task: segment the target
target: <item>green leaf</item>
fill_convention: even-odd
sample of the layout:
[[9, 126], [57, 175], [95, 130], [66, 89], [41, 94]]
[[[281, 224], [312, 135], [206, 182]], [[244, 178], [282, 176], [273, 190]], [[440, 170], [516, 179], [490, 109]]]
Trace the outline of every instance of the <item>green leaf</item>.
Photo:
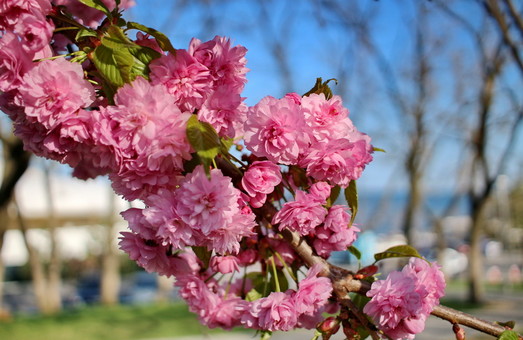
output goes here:
[[130, 80], [134, 80], [138, 76], [142, 76], [148, 79], [149, 70], [148, 66], [151, 61], [161, 56], [160, 53], [150, 48], [136, 44], [127, 37], [120, 27], [113, 25], [107, 29], [106, 34], [102, 40], [102, 44], [111, 48], [117, 53], [121, 55], [120, 57], [123, 67], [129, 71], [128, 76], [127, 76]]
[[203, 269], [207, 269], [209, 265], [210, 259], [213, 251], [209, 251], [206, 247], [198, 246], [192, 246], [192, 248], [197, 257], [202, 261], [203, 265]]
[[345, 190], [344, 192], [346, 200], [348, 205], [351, 210], [351, 216], [350, 225], [352, 225], [354, 221], [358, 211], [358, 195], [357, 190], [356, 181], [352, 180], [353, 181], [350, 181], [349, 185]]
[[333, 205], [337, 199], [340, 193], [341, 189], [338, 185], [336, 185], [331, 189], [331, 193], [328, 199], [327, 204], [329, 207]]
[[186, 134], [189, 142], [200, 158], [207, 174], [209, 175], [209, 167], [213, 159], [217, 156], [220, 151], [221, 143], [219, 136], [211, 125], [205, 122], [200, 122], [196, 115], [191, 115], [187, 123]]
[[161, 55], [160, 53], [148, 47], [136, 45], [135, 43], [135, 46], [129, 48], [129, 52], [138, 60], [143, 63], [147, 65], [153, 60], [158, 58], [162, 56]]
[[107, 85], [112, 89], [112, 92], [115, 92], [117, 88], [124, 84], [124, 80], [120, 71], [119, 66], [116, 61], [114, 55], [113, 50], [103, 45], [100, 45], [93, 51], [92, 56], [92, 60], [95, 66]]
[[101, 11], [109, 17], [112, 17], [111, 12], [101, 0], [78, 0], [82, 3], [87, 6], [98, 10]]
[[422, 257], [414, 247], [407, 245], [402, 245], [398, 246], [394, 246], [390, 248], [383, 252], [375, 254], [374, 257], [376, 262], [383, 259], [399, 257], [415, 257], [422, 258]]
[[75, 37], [75, 41], [78, 41], [86, 37], [93, 37], [97, 38], [98, 37], [97, 32], [91, 29], [83, 28], [81, 29], [79, 29]]
[[349, 252], [357, 258], [357, 260], [361, 260], [361, 253], [357, 248], [353, 246], [349, 246], [347, 249]]
[[196, 115], [192, 115], [189, 119], [187, 123], [187, 136], [189, 141], [200, 157], [214, 158], [218, 153], [219, 149], [221, 145], [220, 139], [218, 135], [212, 126], [208, 123], [199, 121]]
[[251, 302], [259, 299], [263, 297], [263, 295], [257, 290], [253, 288], [246, 294], [245, 300], [249, 302]]
[[505, 330], [498, 338], [498, 340], [519, 340], [519, 334], [516, 332], [512, 330]]
[[133, 73], [133, 71], [136, 71], [135, 64], [135, 58], [131, 55], [127, 49], [113, 49], [113, 56], [119, 71], [124, 83], [129, 83], [133, 81], [136, 77], [136, 73]]
[[376, 147], [373, 147], [373, 151], [377, 152], [381, 152], [386, 153], [386, 151], [384, 149]]
[[140, 45], [135, 44], [132, 40], [130, 40], [120, 27], [114, 25], [110, 25], [112, 26], [107, 27], [105, 34], [103, 38], [103, 44], [111, 48], [116, 49], [125, 47], [130, 48]]
[[316, 93], [314, 94], [319, 94], [323, 93], [324, 94], [326, 99], [330, 99], [333, 95], [332, 91], [328, 85], [329, 81], [334, 81], [337, 85], [337, 80], [333, 78], [329, 79], [324, 82], [322, 82], [322, 78], [320, 77], [315, 80], [316, 81], [315, 85], [309, 91], [304, 94], [304, 96], [308, 96], [311, 94]]
[[158, 44], [163, 51], [167, 51], [173, 54], [177, 53], [175, 49], [166, 35], [154, 29], [135, 22], [128, 22], [127, 25], [128, 29], [134, 29], [142, 31], [154, 37], [158, 43]]
[[101, 77], [104, 81], [104, 89], [110, 100], [118, 88], [133, 81], [138, 75], [148, 79], [149, 70], [148, 66], [151, 60], [160, 57], [159, 53], [149, 48], [140, 46], [131, 41], [125, 34], [120, 27], [113, 25], [108, 27], [99, 44], [92, 53], [92, 59]]

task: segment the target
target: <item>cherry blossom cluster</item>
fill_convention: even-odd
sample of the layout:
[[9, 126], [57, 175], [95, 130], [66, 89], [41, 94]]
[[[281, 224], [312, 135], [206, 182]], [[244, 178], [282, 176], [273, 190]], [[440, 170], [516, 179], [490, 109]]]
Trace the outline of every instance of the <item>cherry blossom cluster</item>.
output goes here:
[[422, 332], [425, 326], [425, 322], [435, 305], [439, 303], [439, 299], [443, 296], [446, 284], [442, 273], [437, 264], [431, 265], [427, 262], [419, 258], [411, 258], [407, 266], [401, 271], [395, 271], [389, 274], [386, 280], [380, 280], [373, 283], [371, 289], [367, 294], [371, 299], [362, 310], [373, 318], [377, 325], [389, 336], [396, 339], [413, 339], [416, 334]]
[[[355, 211], [335, 202], [341, 189], [348, 193], [372, 157], [373, 148], [368, 136], [358, 131], [339, 97], [319, 87], [303, 96], [292, 92], [279, 99], [268, 96], [249, 108], [241, 96], [246, 80], [246, 49], [218, 36], [209, 41], [192, 40], [187, 49], [174, 49], [160, 32], [122, 20], [120, 10], [131, 5], [132, 1], [13, 0], [0, 2], [0, 107], [13, 121], [14, 133], [24, 141], [25, 148], [33, 153], [71, 166], [75, 177], [86, 179], [107, 174], [115, 191], [129, 201], [140, 200], [145, 207], [128, 209], [122, 213], [130, 228], [121, 235], [120, 248], [147, 271], [175, 277], [182, 297], [204, 325], [228, 329], [239, 326], [270, 332], [298, 328], [316, 328], [326, 313], [336, 314], [338, 310], [330, 278], [321, 276], [322, 266], [317, 264], [304, 269], [306, 263], [282, 236], [283, 232], [297, 233], [319, 258], [328, 259], [332, 252], [345, 250], [353, 244], [360, 229], [352, 224]], [[421, 330], [426, 317], [443, 293], [444, 283], [438, 268], [416, 258], [400, 272], [392, 273], [386, 280], [374, 282], [365, 311], [387, 335], [393, 338], [407, 338]], [[140, 29], [134, 40], [128, 37], [129, 29]]]

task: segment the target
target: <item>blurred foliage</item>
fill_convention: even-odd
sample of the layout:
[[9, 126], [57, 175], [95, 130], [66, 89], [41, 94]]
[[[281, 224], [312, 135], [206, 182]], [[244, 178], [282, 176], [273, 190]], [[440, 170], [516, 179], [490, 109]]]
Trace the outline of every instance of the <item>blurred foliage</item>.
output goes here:
[[518, 181], [518, 182], [513, 188], [510, 194], [510, 209], [513, 222], [513, 226], [517, 228], [523, 228], [523, 178]]

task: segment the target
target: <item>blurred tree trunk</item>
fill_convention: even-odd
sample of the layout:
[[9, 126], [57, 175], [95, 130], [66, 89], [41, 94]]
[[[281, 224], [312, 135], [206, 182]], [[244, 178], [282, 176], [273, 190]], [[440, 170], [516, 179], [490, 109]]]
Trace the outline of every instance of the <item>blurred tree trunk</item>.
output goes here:
[[15, 200], [16, 209], [18, 216], [18, 222], [28, 253], [34, 293], [37, 305], [41, 313], [47, 315], [55, 314], [60, 311], [62, 307], [61, 294], [61, 263], [57, 239], [57, 223], [54, 209], [54, 199], [50, 182], [49, 169], [46, 168], [46, 175], [45, 182], [48, 198], [48, 226], [47, 230], [50, 241], [50, 252], [46, 270], [42, 256], [36, 247], [31, 242], [29, 235], [29, 231], [21, 212]]
[[18, 221], [28, 253], [30, 270], [31, 272], [32, 284], [37, 306], [43, 314], [50, 314], [52, 313], [50, 309], [46, 293], [47, 291], [47, 282], [44, 271], [43, 265], [40, 260], [40, 255], [35, 247], [30, 243], [28, 235], [28, 229], [18, 206], [17, 205]]
[[407, 146], [407, 151], [405, 163], [405, 169], [408, 179], [408, 189], [409, 197], [405, 209], [403, 224], [403, 232], [406, 237], [408, 244], [414, 244], [414, 239], [413, 230], [416, 225], [417, 214], [419, 213], [423, 202], [423, 195], [422, 182], [424, 170], [428, 160], [426, 156], [427, 150], [427, 143], [426, 141], [428, 132], [425, 126], [425, 122], [428, 113], [425, 107], [427, 99], [427, 89], [429, 85], [431, 74], [431, 69], [426, 50], [426, 33], [423, 25], [426, 23], [426, 11], [423, 5], [418, 5], [416, 9], [418, 13], [415, 34], [415, 49], [412, 66], [414, 75], [414, 87], [416, 90], [416, 96], [410, 110], [404, 113], [410, 117], [412, 127], [409, 132], [409, 142]]
[[116, 305], [119, 301], [119, 293], [121, 280], [120, 273], [120, 264], [118, 254], [114, 242], [116, 236], [115, 229], [115, 219], [114, 217], [116, 212], [115, 201], [115, 196], [110, 186], [109, 189], [109, 203], [107, 219], [103, 229], [104, 234], [103, 239], [104, 244], [102, 258], [101, 289], [101, 302], [105, 305]]
[[501, 44], [490, 60], [484, 60], [483, 67], [483, 81], [478, 100], [480, 104], [478, 108], [478, 119], [473, 134], [472, 146], [473, 158], [468, 193], [468, 197], [471, 214], [470, 247], [469, 260], [469, 274], [468, 278], [469, 292], [469, 301], [477, 303], [482, 301], [484, 297], [484, 291], [482, 282], [484, 273], [483, 264], [483, 255], [481, 249], [481, 242], [484, 235], [484, 213], [487, 202], [490, 197], [496, 178], [491, 176], [487, 156], [488, 127], [487, 125], [492, 106], [495, 82], [501, 71], [504, 57], [501, 52]]
[[48, 206], [48, 229], [50, 240], [50, 255], [48, 269], [48, 285], [46, 294], [48, 299], [48, 313], [53, 314], [58, 312], [62, 309], [61, 288], [62, 284], [61, 275], [61, 258], [58, 244], [57, 235], [58, 228], [56, 216], [56, 211], [55, 199], [52, 188], [51, 179], [51, 168], [54, 164], [45, 167], [45, 184]]
[[3, 303], [3, 284], [5, 277], [5, 265], [1, 256], [5, 234], [9, 225], [8, 206], [11, 201], [16, 184], [25, 172], [29, 165], [30, 153], [23, 150], [23, 142], [11, 134], [5, 135], [0, 136], [2, 144], [3, 158], [3, 172], [2, 182], [0, 186], [0, 315], [5, 314]]

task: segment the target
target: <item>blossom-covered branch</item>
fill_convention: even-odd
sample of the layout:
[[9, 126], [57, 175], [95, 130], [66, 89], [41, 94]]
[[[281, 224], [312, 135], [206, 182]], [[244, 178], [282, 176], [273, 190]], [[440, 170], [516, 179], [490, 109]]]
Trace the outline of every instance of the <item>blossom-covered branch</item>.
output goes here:
[[[501, 329], [437, 306], [446, 286], [438, 265], [428, 263], [411, 247], [400, 247], [375, 255], [377, 261], [392, 256], [412, 256], [407, 266], [379, 281], [375, 276], [377, 267], [373, 264], [354, 273], [327, 263], [332, 252], [350, 249], [360, 230], [354, 223], [358, 205], [355, 182], [374, 155], [370, 137], [356, 129], [343, 103], [320, 78], [307, 94], [290, 93], [281, 98], [267, 96], [250, 108], [241, 95], [246, 82], [246, 47], [234, 46], [228, 38], [217, 36], [208, 42], [193, 38], [187, 48], [175, 48], [163, 33], [134, 22], [127, 22], [120, 11], [132, 1], [95, 0], [61, 1], [31, 0], [0, 5], [0, 92], [0, 107], [13, 120], [14, 132], [34, 154], [72, 166], [74, 176], [85, 179], [107, 174], [115, 192], [130, 201], [141, 200], [143, 208], [131, 208], [121, 213], [130, 228], [120, 236], [120, 248], [147, 271], [173, 277], [182, 297], [205, 326], [229, 329], [240, 326], [261, 331], [265, 335], [297, 328], [318, 329], [326, 340], [341, 327], [347, 338], [412, 338], [424, 329], [425, 322], [431, 311], [453, 322], [483, 327], [483, 331], [498, 335]], [[337, 199], [342, 191], [346, 201]]]

